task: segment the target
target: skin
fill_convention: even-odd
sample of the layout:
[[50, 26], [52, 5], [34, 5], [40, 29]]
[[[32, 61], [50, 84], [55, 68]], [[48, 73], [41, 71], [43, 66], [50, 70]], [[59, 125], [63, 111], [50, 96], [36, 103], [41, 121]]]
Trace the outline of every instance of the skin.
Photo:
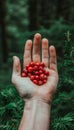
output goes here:
[[[41, 39], [41, 35], [38, 33], [37, 32], [34, 36], [34, 38], [33, 43], [31, 40], [27, 40], [24, 48], [23, 69], [27, 65], [32, 61], [37, 62], [41, 62], [41, 61], [45, 63], [45, 69], [48, 70], [50, 75], [49, 75], [47, 83], [41, 86], [36, 85], [32, 82], [30, 80], [27, 76], [27, 78], [22, 78], [21, 75], [21, 67], [19, 58], [15, 56], [13, 58], [13, 69], [12, 78], [12, 82], [16, 88], [20, 96], [21, 96], [25, 103], [25, 106], [22, 119], [19, 128], [19, 130], [48, 130], [49, 126], [50, 116], [51, 103], [54, 92], [55, 93], [58, 82], [58, 77], [57, 64], [56, 55], [56, 51], [54, 46], [50, 46], [49, 48], [48, 40], [45, 38]], [[42, 55], [40, 57], [40, 51], [42, 51]], [[33, 45], [33, 49], [32, 47]]]

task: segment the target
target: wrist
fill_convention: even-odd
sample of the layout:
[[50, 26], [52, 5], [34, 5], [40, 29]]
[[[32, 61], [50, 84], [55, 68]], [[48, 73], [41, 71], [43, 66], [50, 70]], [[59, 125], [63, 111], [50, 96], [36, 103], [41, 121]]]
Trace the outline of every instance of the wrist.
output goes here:
[[49, 104], [45, 102], [39, 98], [35, 98], [37, 97], [33, 98], [30, 100], [26, 100], [25, 105], [25, 106], [22, 119], [19, 129], [20, 130], [26, 130], [24, 129], [31, 130], [48, 130], [48, 129], [50, 122], [50, 114], [51, 104]]
[[32, 110], [34, 107], [44, 109], [48, 109], [49, 110], [50, 105], [51, 107], [51, 101], [49, 104], [47, 101], [37, 97], [35, 97], [29, 100], [26, 100], [25, 103], [25, 110]]
[[50, 122], [50, 114], [51, 104], [49, 104], [45, 102], [44, 101], [37, 98], [35, 99], [31, 99], [33, 100], [26, 101], [25, 106], [24, 112], [25, 118], [27, 121], [28, 122], [30, 122], [29, 127], [30, 125], [30, 130], [48, 130], [48, 129]]
[[49, 100], [38, 95], [39, 96], [34, 96], [29, 99], [23, 100], [25, 101], [25, 105], [29, 103], [30, 105], [34, 103], [41, 103], [47, 105], [51, 105], [52, 99], [50, 98]]

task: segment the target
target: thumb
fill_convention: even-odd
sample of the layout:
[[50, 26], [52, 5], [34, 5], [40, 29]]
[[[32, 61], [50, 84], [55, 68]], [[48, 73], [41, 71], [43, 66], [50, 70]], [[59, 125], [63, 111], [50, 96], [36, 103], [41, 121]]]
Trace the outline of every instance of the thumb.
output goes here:
[[13, 74], [15, 74], [20, 76], [21, 74], [21, 67], [19, 58], [17, 56], [13, 56]]

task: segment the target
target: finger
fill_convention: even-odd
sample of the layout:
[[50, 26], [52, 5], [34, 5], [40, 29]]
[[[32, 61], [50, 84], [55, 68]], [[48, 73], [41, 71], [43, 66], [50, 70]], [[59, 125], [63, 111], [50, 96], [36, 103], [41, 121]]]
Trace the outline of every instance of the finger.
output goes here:
[[32, 41], [31, 40], [27, 40], [24, 51], [24, 59], [23, 63], [24, 61], [23, 65], [24, 67], [30, 63], [31, 61], [31, 53], [32, 45]]
[[57, 71], [57, 65], [56, 54], [56, 50], [54, 46], [50, 46], [49, 48], [50, 58], [50, 64], [49, 62], [50, 69], [52, 69], [56, 71]]
[[44, 62], [46, 67], [48, 67], [48, 55], [49, 57], [48, 52], [48, 40], [44, 38], [42, 41], [42, 62]]
[[21, 68], [20, 61], [18, 57], [14, 56], [13, 59], [13, 74], [15, 74], [19, 76], [21, 75]]
[[32, 55], [34, 63], [35, 62], [40, 62], [40, 46], [41, 36], [38, 32], [36, 35], [35, 33], [33, 46], [33, 51]]

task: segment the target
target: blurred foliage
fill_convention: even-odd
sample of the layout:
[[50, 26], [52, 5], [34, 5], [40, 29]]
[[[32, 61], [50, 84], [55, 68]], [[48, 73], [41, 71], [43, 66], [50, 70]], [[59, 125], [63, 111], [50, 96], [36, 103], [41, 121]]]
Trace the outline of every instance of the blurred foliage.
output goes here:
[[[0, 130], [17, 130], [20, 122], [23, 111], [23, 108], [24, 104], [22, 100], [19, 96], [16, 90], [12, 84], [11, 83], [12, 56], [14, 55], [18, 55], [21, 60], [21, 64], [23, 60], [23, 51], [24, 45], [27, 39], [33, 39], [34, 33], [38, 32], [42, 34], [42, 38], [44, 37], [48, 38], [49, 42], [49, 45], [53, 44], [56, 48], [57, 52], [58, 69], [59, 77], [59, 81], [56, 93], [53, 99], [51, 113], [51, 121], [50, 130], [73, 130], [74, 128], [74, 123], [73, 125], [74, 119], [74, 112], [73, 114], [74, 108], [74, 59], [74, 35], [73, 37], [74, 31], [74, 23], [73, 25], [74, 19], [74, 15], [73, 17], [74, 11], [74, 7], [73, 9], [74, 1], [72, 0], [68, 0], [68, 7], [70, 2], [70, 15], [68, 16], [68, 20], [63, 18], [61, 11], [59, 14], [60, 15], [58, 19], [56, 17], [56, 13], [59, 9], [58, 5], [59, 5], [60, 0], [56, 0], [52, 1], [46, 0], [48, 2], [44, 5], [45, 1], [40, 0], [37, 4], [38, 8], [37, 16], [39, 16], [37, 20], [39, 20], [39, 23], [37, 23], [39, 27], [37, 30], [29, 30], [29, 25], [30, 21], [29, 16], [30, 15], [28, 10], [30, 5], [29, 6], [28, 0], [16, 0], [10, 1], [12, 0], [5, 0], [6, 4], [7, 14], [5, 19], [6, 21], [6, 33], [8, 50], [9, 52], [7, 65], [1, 62], [0, 67], [1, 72], [0, 73], [0, 124]], [[48, 17], [45, 19], [48, 13], [49, 12], [43, 12], [43, 10], [48, 11], [47, 8], [48, 3], [50, 3], [49, 14], [50, 12], [50, 18], [48, 21]], [[63, 9], [64, 7], [64, 14], [66, 8], [65, 8], [67, 0], [63, 0], [62, 2], [64, 2], [65, 6], [62, 5], [61, 9]], [[2, 62], [2, 55], [1, 44], [0, 47], [0, 59]], [[43, 5], [41, 10], [41, 4]], [[34, 9], [33, 11], [33, 16], [34, 14]], [[0, 44], [1, 42], [1, 37], [0, 39]], [[43, 13], [43, 17], [42, 14], [42, 12]], [[47, 24], [48, 28], [46, 26]], [[39, 12], [42, 11], [41, 13]]]

